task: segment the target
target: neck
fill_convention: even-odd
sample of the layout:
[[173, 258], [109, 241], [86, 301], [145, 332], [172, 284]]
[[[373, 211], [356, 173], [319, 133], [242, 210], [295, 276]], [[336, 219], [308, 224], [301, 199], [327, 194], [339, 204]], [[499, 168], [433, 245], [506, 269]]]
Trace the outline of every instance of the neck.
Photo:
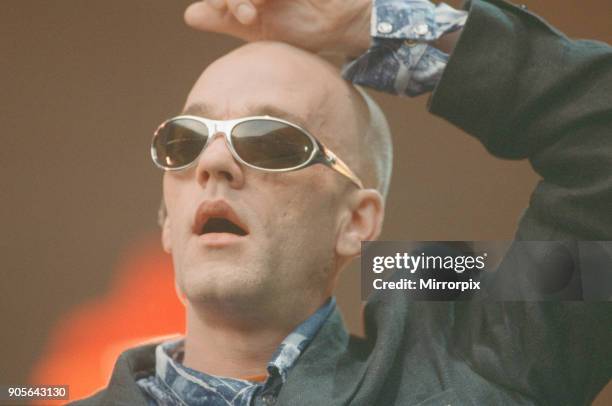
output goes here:
[[183, 362], [185, 366], [212, 375], [239, 378], [256, 375], [267, 374], [266, 367], [272, 355], [284, 338], [302, 322], [315, 312], [318, 307], [325, 301], [323, 300], [292, 316], [282, 315], [271, 315], [266, 312], [256, 315], [251, 314], [247, 317], [245, 311], [235, 311], [227, 308], [219, 309], [209, 304], [195, 304], [191, 302], [187, 302], [187, 327], [185, 339], [185, 353]]

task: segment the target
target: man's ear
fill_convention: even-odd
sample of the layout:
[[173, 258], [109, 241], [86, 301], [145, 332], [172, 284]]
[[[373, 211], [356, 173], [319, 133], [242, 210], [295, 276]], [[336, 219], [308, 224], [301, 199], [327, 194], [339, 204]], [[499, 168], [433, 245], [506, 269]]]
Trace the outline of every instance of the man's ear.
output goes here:
[[162, 244], [163, 248], [166, 253], [171, 254], [172, 252], [171, 245], [172, 247], [171, 240], [170, 220], [167, 214], [163, 220], [162, 229]]
[[361, 246], [361, 241], [373, 240], [377, 239], [381, 232], [384, 215], [384, 205], [382, 196], [376, 189], [364, 189], [356, 192], [350, 198], [346, 209], [347, 211], [343, 217], [336, 244], [336, 253], [342, 257], [353, 257], [360, 254]]

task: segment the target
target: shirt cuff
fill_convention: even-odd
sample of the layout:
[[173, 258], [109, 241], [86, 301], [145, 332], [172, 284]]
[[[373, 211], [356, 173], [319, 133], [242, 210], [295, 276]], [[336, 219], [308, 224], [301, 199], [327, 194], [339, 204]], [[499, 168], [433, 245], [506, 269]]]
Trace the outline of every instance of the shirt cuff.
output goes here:
[[457, 10], [443, 3], [436, 6], [427, 0], [375, 0], [373, 4], [370, 33], [372, 37], [372, 47], [365, 53], [346, 65], [343, 70], [343, 76], [354, 83], [390, 93], [410, 96], [414, 96], [428, 92], [434, 89], [447, 63], [448, 55], [429, 44], [445, 34], [462, 28], [467, 18], [467, 11]]

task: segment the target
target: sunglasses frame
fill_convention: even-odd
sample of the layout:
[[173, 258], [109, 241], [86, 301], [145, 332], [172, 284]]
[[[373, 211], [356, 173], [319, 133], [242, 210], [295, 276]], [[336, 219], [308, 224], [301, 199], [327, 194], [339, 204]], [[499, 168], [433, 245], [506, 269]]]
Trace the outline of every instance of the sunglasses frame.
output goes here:
[[[336, 171], [351, 180], [358, 188], [363, 189], [363, 184], [357, 175], [335, 154], [315, 137], [302, 127], [286, 120], [280, 118], [269, 116], [252, 116], [229, 120], [214, 120], [202, 117], [191, 115], [179, 115], [163, 122], [155, 131], [151, 144], [151, 156], [153, 161], [156, 166], [165, 171], [177, 171], [185, 169], [195, 165], [201, 155], [206, 149], [210, 142], [215, 138], [217, 134], [222, 133], [225, 139], [227, 145], [233, 157], [242, 164], [248, 167], [266, 172], [287, 172], [299, 170], [318, 163], [322, 164]], [[235, 127], [240, 124], [249, 121], [256, 121], [263, 120], [277, 122], [294, 128], [300, 131], [307, 136], [313, 145], [311, 154], [306, 161], [296, 166], [288, 168], [272, 169], [259, 167], [249, 163], [242, 159], [237, 152], [234, 147], [232, 139], [232, 132]], [[155, 148], [155, 141], [160, 131], [168, 124], [172, 122], [185, 119], [194, 120], [206, 126], [209, 133], [206, 142], [196, 158], [187, 164], [174, 168], [170, 168], [159, 164], [157, 160], [157, 154]]]

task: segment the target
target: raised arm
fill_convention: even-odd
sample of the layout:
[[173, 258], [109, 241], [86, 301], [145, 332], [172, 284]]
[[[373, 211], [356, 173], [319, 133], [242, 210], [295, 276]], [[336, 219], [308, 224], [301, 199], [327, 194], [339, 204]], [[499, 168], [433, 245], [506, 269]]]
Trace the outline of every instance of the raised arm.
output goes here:
[[531, 240], [612, 240], [612, 48], [602, 42], [571, 40], [526, 10], [501, 1], [472, 1], [469, 20], [431, 100], [430, 110], [453, 123], [479, 139], [491, 153], [500, 157], [513, 159], [528, 158], [535, 170], [543, 179], [533, 193], [529, 208], [522, 218], [516, 239]]
[[[430, 110], [453, 123], [480, 140], [491, 153], [502, 158], [528, 159], [542, 179], [532, 194], [529, 206], [520, 220], [516, 240], [554, 240], [559, 241], [612, 240], [612, 48], [601, 42], [571, 40], [528, 11], [501, 1], [474, 1], [469, 6], [469, 18], [430, 101]], [[608, 302], [593, 303], [565, 302], [498, 302], [485, 304], [457, 304], [455, 337], [452, 349], [469, 361], [470, 366], [487, 380], [505, 385], [544, 404], [589, 404], [612, 375], [612, 304]], [[503, 289], [523, 288], [533, 274], [541, 271], [537, 257], [526, 259], [523, 253], [505, 262]], [[608, 252], [608, 265], [612, 253]]]

